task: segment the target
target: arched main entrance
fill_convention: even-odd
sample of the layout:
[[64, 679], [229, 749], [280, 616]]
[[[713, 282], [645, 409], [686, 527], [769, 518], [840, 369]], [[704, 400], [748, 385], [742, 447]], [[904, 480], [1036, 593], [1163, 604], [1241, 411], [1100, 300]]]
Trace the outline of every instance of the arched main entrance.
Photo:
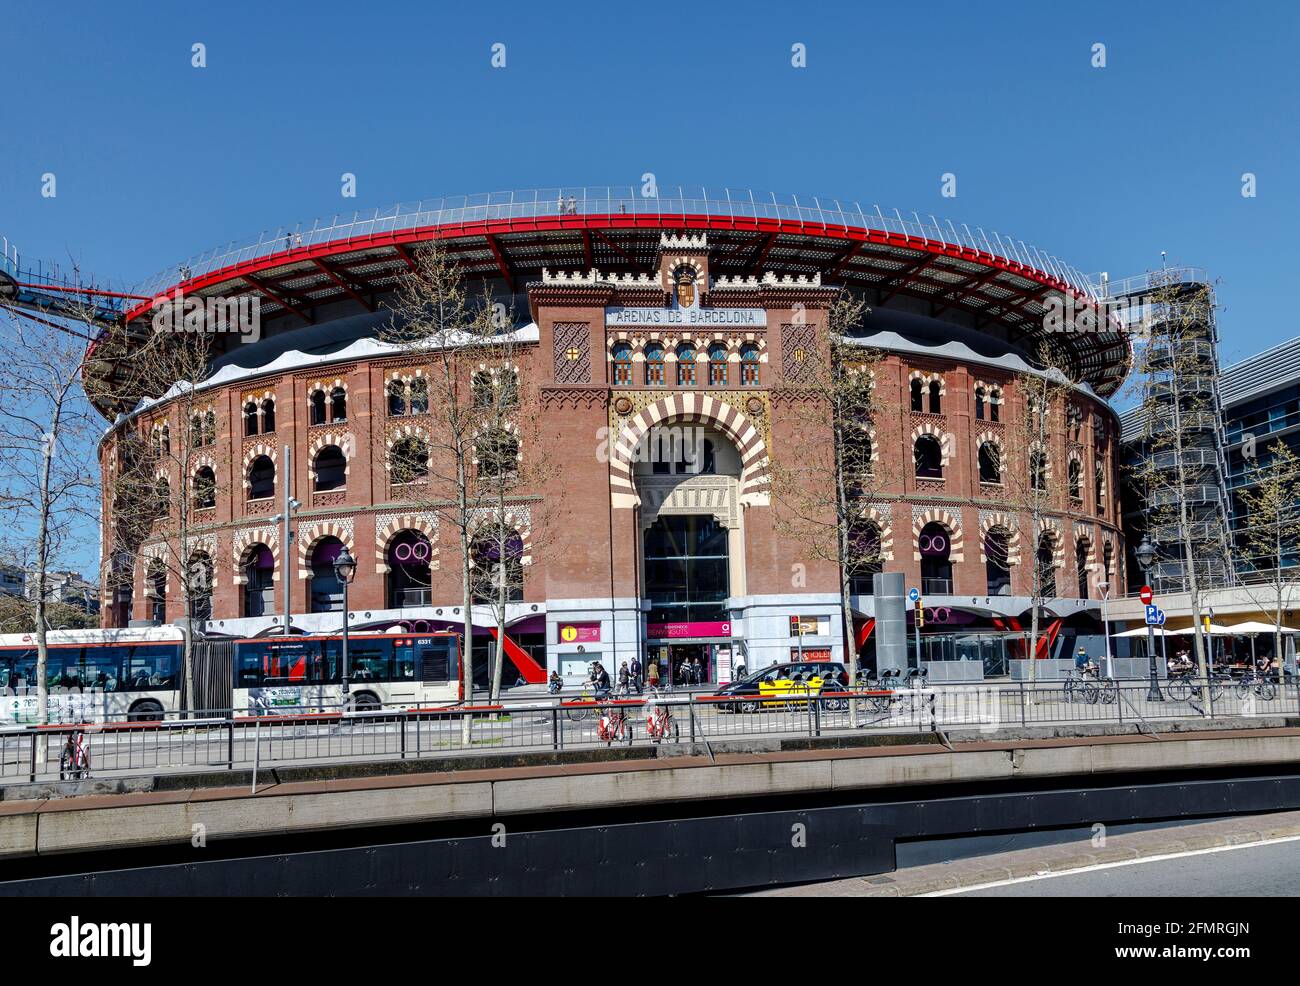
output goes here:
[[740, 507], [744, 466], [741, 453], [731, 438], [719, 428], [690, 422], [665, 422], [647, 431], [634, 467], [635, 489], [641, 505], [642, 597], [648, 601], [646, 661], [658, 662], [662, 679], [688, 685], [717, 680], [720, 657], [729, 673], [731, 639], [729, 598], [744, 594], [744, 555]]

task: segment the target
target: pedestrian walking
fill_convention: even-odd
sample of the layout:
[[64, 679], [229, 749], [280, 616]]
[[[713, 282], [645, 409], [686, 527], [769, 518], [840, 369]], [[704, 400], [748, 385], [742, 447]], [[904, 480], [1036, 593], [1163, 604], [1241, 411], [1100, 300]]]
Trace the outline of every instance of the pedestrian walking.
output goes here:
[[649, 686], [653, 689], [658, 687], [660, 678], [660, 668], [657, 660], [650, 660], [648, 664], [647, 675]]

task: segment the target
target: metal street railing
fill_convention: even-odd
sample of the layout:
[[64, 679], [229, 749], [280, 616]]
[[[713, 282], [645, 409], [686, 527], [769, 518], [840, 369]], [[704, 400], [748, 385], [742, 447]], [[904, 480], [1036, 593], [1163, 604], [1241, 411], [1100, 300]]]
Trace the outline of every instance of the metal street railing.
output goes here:
[[[125, 721], [0, 729], [0, 786], [31, 782], [123, 777], [164, 772], [264, 770], [279, 766], [392, 760], [453, 758], [505, 752], [584, 750], [610, 746], [673, 746], [760, 738], [846, 736], [880, 732], [929, 734], [970, 727], [994, 735], [1003, 730], [1042, 725], [1066, 726], [1300, 714], [1300, 696], [1293, 681], [1220, 678], [1209, 680], [1177, 679], [1158, 683], [1086, 679], [1034, 684], [967, 684], [755, 695], [680, 694], [627, 695], [594, 701], [559, 696], [488, 705], [346, 711], [338, 709], [248, 710], [191, 713], [157, 722]], [[88, 772], [70, 752], [80, 744], [88, 756]]]

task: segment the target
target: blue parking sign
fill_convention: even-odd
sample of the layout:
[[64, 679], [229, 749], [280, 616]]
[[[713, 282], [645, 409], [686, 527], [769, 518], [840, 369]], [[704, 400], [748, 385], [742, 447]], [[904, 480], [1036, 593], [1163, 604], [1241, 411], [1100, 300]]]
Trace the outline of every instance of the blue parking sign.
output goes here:
[[1163, 626], [1165, 622], [1165, 613], [1157, 606], [1152, 604], [1145, 607], [1145, 615], [1146, 625], [1151, 626]]

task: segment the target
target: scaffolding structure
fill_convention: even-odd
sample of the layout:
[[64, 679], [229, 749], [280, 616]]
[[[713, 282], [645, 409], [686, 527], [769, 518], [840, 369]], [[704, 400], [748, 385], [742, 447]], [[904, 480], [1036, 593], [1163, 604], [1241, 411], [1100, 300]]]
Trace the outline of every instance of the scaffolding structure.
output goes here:
[[[1190, 592], [1234, 583], [1230, 531], [1225, 432], [1219, 387], [1218, 336], [1213, 285], [1202, 269], [1172, 268], [1108, 284], [1108, 300], [1123, 304], [1135, 342], [1139, 404], [1121, 417], [1127, 476], [1125, 495], [1130, 579], [1143, 579], [1159, 593]], [[1133, 552], [1145, 537], [1156, 549], [1156, 561], [1144, 574]]]

